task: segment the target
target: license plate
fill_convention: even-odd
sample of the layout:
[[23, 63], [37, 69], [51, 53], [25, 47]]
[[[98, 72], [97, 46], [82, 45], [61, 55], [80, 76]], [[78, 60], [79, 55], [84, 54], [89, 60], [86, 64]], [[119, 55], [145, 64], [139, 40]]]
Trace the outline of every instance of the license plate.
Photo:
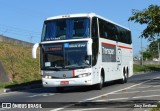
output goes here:
[[68, 85], [69, 83], [69, 81], [61, 81], [60, 84], [63, 85]]

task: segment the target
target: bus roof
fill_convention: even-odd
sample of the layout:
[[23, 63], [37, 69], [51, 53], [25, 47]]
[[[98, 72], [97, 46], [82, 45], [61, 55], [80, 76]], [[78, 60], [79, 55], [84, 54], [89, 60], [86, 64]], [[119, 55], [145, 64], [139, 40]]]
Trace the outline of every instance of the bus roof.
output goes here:
[[123, 26], [112, 21], [101, 16], [97, 15], [94, 13], [83, 13], [81, 14], [69, 14], [56, 16], [47, 18], [46, 20], [48, 21], [49, 20], [59, 19], [68, 18], [83, 17], [88, 17], [92, 18], [93, 17], [97, 17], [109, 22], [124, 28], [130, 31], [130, 29]]

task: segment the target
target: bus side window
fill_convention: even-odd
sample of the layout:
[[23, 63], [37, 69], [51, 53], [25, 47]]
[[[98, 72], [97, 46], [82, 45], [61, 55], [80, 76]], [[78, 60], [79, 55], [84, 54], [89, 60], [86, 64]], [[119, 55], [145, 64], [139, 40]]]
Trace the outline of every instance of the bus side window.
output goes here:
[[115, 27], [116, 26], [111, 23], [108, 23], [109, 27], [110, 26], [109, 30], [110, 34], [110, 38], [108, 39], [112, 40], [116, 40], [117, 38], [117, 28]]
[[124, 43], [125, 43], [126, 39], [125, 41], [125, 36], [123, 28], [122, 28], [118, 26], [118, 41]]
[[115, 26], [111, 23], [103, 20], [101, 19], [99, 19], [99, 23], [100, 37], [103, 38], [112, 40], [116, 40], [117, 36], [117, 30]]
[[[99, 20], [99, 30], [100, 36], [101, 38], [105, 38], [105, 27], [104, 22], [105, 24], [104, 20], [100, 19]], [[107, 35], [108, 37], [108, 34]]]
[[131, 32], [129, 30], [125, 30], [124, 28], [117, 26], [118, 34], [118, 41], [123, 43], [130, 44], [132, 43], [131, 36]]

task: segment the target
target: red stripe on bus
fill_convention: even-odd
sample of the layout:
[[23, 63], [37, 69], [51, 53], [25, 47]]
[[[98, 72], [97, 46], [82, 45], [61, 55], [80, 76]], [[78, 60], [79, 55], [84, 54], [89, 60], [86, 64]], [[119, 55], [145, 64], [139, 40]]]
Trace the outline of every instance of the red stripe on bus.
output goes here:
[[[103, 45], [110, 46], [117, 46], [114, 44], [102, 42]], [[120, 45], [117, 47], [128, 49], [133, 49], [131, 47], [121, 46]]]
[[103, 45], [110, 46], [115, 46], [117, 45], [113, 44], [102, 42]]
[[124, 46], [119, 46], [117, 47], [128, 49], [132, 49], [132, 48]]
[[72, 75], [74, 78], [75, 74], [74, 70], [72, 70], [72, 71]]

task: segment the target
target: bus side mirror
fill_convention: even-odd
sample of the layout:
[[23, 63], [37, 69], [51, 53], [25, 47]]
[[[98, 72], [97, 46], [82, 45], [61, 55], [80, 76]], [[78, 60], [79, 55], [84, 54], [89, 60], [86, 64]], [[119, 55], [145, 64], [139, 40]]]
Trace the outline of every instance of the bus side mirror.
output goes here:
[[87, 44], [87, 55], [92, 55], [92, 39], [90, 39]]
[[36, 53], [38, 46], [39, 48], [39, 43], [37, 43], [33, 45], [32, 52], [32, 58], [36, 59], [36, 55], [37, 57]]

